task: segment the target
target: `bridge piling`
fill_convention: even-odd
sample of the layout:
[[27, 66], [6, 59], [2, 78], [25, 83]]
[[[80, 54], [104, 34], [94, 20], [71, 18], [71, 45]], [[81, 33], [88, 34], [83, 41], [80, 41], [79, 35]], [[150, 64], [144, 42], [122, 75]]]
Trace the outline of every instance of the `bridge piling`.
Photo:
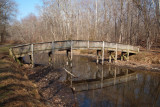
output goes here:
[[66, 65], [69, 65], [69, 59], [70, 61], [69, 55], [69, 51], [71, 50], [66, 50], [66, 52], [67, 60]]
[[129, 61], [129, 53], [130, 55], [129, 50], [129, 46], [128, 44], [127, 55], [127, 61]]
[[52, 46], [51, 50], [48, 54], [49, 60], [49, 65], [50, 65], [52, 61], [52, 57], [54, 54], [54, 41], [52, 41]]
[[116, 46], [115, 55], [115, 62], [117, 62], [117, 57], [118, 51], [117, 44], [116, 42]]
[[72, 51], [73, 47], [72, 44], [73, 46], [73, 41], [71, 41], [71, 51], [70, 49], [71, 53], [71, 60], [72, 62], [73, 54], [73, 49]]
[[104, 42], [103, 40], [102, 52], [102, 66], [104, 63], [104, 50], [105, 52], [104, 47]]
[[110, 64], [112, 59], [111, 55], [111, 51], [107, 52], [109, 53], [109, 62]]
[[99, 61], [100, 55], [101, 50], [97, 50], [97, 61], [96, 61], [98, 65]]
[[123, 61], [124, 57], [123, 52], [121, 52], [121, 61]]
[[49, 65], [51, 65], [52, 59], [52, 51], [48, 53], [49, 59]]

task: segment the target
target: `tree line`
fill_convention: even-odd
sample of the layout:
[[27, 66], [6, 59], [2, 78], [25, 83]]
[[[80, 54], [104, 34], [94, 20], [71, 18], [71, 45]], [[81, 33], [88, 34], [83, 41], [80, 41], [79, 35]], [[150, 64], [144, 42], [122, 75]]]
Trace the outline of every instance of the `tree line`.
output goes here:
[[10, 40], [17, 40], [21, 41], [25, 43], [40, 42], [50, 41], [65, 40], [93, 40], [113, 42], [134, 45], [141, 46], [149, 50], [152, 47], [160, 47], [160, 0], [42, 0], [43, 5], [36, 8], [39, 10], [39, 16], [34, 15], [33, 13], [24, 18], [20, 21], [15, 21], [7, 27], [7, 33], [11, 36]]

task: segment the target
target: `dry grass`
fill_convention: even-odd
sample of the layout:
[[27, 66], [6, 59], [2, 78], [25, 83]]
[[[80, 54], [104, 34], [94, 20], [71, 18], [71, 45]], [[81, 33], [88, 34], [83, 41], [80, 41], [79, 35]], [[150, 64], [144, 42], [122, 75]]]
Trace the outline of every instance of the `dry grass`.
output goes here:
[[141, 52], [136, 55], [131, 56], [130, 59], [132, 61], [143, 63], [152, 64], [160, 64], [160, 53], [146, 52]]
[[12, 61], [6, 53], [8, 53], [8, 47], [0, 47], [0, 83], [0, 107], [4, 107], [2, 106], [9, 107], [32, 107], [36, 106], [39, 107], [43, 107], [44, 105], [41, 101], [40, 103], [41, 98], [38, 92], [35, 84], [31, 82], [22, 70], [17, 64], [12, 62]]

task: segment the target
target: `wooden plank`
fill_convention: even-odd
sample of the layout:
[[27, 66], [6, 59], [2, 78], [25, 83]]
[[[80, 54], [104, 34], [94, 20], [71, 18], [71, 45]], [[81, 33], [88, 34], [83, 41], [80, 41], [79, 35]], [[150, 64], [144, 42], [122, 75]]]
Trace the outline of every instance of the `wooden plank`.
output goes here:
[[65, 71], [72, 76], [76, 78], [78, 77], [76, 76], [70, 72], [66, 69], [64, 68]]
[[102, 51], [102, 66], [104, 63], [104, 42], [103, 40]]
[[116, 43], [116, 45], [115, 56], [115, 62], [117, 62], [118, 48]]

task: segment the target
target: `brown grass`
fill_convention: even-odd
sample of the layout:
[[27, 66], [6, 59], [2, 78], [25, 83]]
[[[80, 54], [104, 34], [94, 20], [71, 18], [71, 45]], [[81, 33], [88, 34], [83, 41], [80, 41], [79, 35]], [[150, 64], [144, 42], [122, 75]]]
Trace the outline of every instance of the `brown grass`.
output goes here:
[[130, 59], [132, 61], [143, 63], [154, 64], [160, 64], [160, 53], [146, 52], [141, 52], [136, 55], [131, 56]]
[[13, 63], [13, 60], [9, 58], [8, 54], [6, 54], [8, 51], [8, 47], [1, 47], [0, 50], [0, 86], [0, 107], [2, 106], [11, 107], [34, 107], [34, 106], [38, 107], [42, 107], [46, 106], [41, 102], [40, 103], [41, 98], [37, 90], [37, 89], [36, 85], [29, 80], [25, 73], [21, 68], [20, 66], [15, 63]]

